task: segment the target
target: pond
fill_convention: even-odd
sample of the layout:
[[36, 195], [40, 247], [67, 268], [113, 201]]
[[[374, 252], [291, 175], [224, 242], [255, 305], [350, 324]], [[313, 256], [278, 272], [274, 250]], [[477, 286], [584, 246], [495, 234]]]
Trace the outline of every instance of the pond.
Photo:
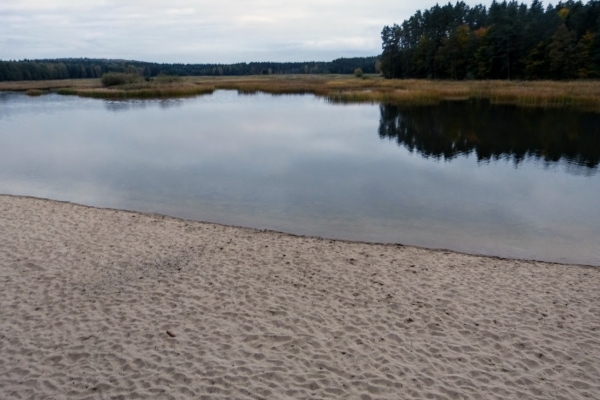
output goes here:
[[330, 238], [405, 244], [508, 257], [600, 265], [600, 115], [562, 110], [523, 109], [479, 103], [451, 102], [429, 107], [402, 107], [367, 104], [339, 105], [311, 95], [241, 95], [233, 91], [218, 91], [212, 95], [180, 100], [111, 102], [50, 94], [35, 98], [16, 93], [0, 93], [0, 193], [41, 197], [106, 207], [158, 213], [191, 219]]

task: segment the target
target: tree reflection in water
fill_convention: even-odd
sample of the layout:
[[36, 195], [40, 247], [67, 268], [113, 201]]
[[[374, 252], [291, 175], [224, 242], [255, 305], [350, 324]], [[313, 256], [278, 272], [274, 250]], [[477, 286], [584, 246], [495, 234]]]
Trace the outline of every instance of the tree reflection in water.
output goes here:
[[578, 112], [564, 109], [533, 109], [510, 106], [491, 105], [485, 102], [444, 102], [436, 106], [402, 107], [391, 105], [380, 105], [379, 137], [392, 139], [412, 152], [415, 151], [423, 157], [450, 160], [458, 156], [474, 153], [479, 161], [510, 159], [517, 165], [527, 158], [534, 158], [550, 164], [567, 162], [569, 173], [590, 175], [596, 172], [600, 163], [600, 114]]

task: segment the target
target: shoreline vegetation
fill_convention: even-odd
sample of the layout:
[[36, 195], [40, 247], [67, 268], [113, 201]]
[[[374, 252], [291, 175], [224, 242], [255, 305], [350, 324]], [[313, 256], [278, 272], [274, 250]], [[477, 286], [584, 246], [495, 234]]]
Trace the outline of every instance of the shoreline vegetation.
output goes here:
[[592, 0], [586, 2], [570, 0], [544, 6], [541, 1], [521, 3], [515, 1], [493, 1], [490, 5], [480, 4], [470, 6], [461, 1], [454, 4], [436, 5], [428, 9], [418, 11], [400, 24], [384, 27], [381, 34], [383, 51], [379, 60], [380, 71], [388, 78], [417, 79], [487, 80], [510, 79], [533, 81], [546, 80], [564, 81], [582, 79], [586, 80], [600, 78], [600, 12], [600, 2]]
[[322, 97], [334, 103], [380, 103], [400, 105], [435, 105], [442, 101], [481, 100], [496, 104], [543, 108], [570, 108], [585, 111], [600, 112], [600, 81], [572, 81], [568, 82], [550, 81], [442, 81], [407, 79], [388, 79], [375, 75], [366, 75], [360, 78], [346, 75], [256, 75], [252, 76], [230, 77], [157, 77], [149, 80], [104, 87], [99, 79], [81, 79], [38, 81], [0, 82], [0, 91], [24, 91], [29, 95], [36, 96], [48, 93], [105, 99], [152, 99], [182, 97], [190, 97], [212, 93], [216, 90], [235, 90], [242, 94], [266, 93], [275, 95], [294, 94], [311, 94]]

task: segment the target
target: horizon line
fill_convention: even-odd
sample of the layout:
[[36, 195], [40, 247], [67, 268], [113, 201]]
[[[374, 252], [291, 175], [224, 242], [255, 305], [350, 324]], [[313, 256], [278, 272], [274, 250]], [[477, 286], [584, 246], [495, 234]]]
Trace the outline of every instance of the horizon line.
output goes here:
[[146, 61], [130, 59], [115, 58], [83, 57], [67, 57], [45, 58], [34, 58], [30, 59], [26, 58], [15, 60], [7, 59], [7, 60], [0, 58], [0, 62], [31, 62], [71, 60], [109, 61], [124, 62], [131, 62], [151, 64], [192, 65], [225, 65], [248, 64], [294, 64], [317, 63], [330, 63], [338, 60], [368, 58], [379, 58], [381, 54], [370, 56], [339, 57], [329, 61], [324, 60], [320, 61], [313, 60], [309, 61], [244, 61], [228, 63], [208, 62], [166, 62]]

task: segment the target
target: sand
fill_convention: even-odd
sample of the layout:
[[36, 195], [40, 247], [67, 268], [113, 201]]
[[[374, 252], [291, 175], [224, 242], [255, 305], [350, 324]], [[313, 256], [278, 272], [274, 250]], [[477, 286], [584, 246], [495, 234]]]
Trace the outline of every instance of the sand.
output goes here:
[[162, 216], [94, 208], [40, 199], [0, 196], [0, 399], [177, 399], [200, 398], [280, 399], [325, 398], [356, 399], [600, 399], [600, 268], [494, 258], [400, 246], [342, 242], [182, 220]]

